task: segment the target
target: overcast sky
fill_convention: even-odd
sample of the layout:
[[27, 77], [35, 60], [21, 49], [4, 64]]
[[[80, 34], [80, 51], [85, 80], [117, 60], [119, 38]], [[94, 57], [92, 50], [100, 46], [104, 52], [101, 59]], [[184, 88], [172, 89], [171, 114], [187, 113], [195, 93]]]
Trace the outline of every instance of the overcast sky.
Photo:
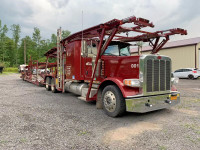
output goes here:
[[9, 28], [13, 24], [20, 24], [22, 32], [20, 37], [23, 38], [26, 34], [32, 37], [33, 29], [34, 27], [38, 27], [41, 31], [42, 39], [50, 38], [51, 34], [56, 32], [57, 28], [61, 27], [66, 30], [67, 29], [73, 33], [82, 30], [82, 10], [83, 12], [83, 28], [87, 28], [110, 20], [114, 18], [121, 19], [134, 15], [137, 17], [142, 17], [148, 19], [153, 22], [155, 26], [152, 31], [161, 30], [178, 27], [183, 28], [188, 30], [188, 36], [183, 36], [177, 35], [171, 39], [173, 40], [184, 39], [195, 37], [200, 37], [200, 0], [0, 0], [0, 18], [3, 24], [7, 24]]

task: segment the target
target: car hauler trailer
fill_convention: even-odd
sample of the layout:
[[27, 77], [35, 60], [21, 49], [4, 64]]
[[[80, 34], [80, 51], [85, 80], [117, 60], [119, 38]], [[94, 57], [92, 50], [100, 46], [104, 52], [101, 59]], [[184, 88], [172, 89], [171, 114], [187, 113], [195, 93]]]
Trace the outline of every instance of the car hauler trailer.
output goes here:
[[41, 85], [45, 82], [44, 81], [42, 74], [41, 69], [38, 68], [43, 65], [45, 64], [43, 63], [39, 63], [38, 60], [31, 60], [31, 57], [29, 63], [29, 64], [24, 66], [24, 68], [25, 69], [21, 70], [21, 75], [20, 77], [24, 80], [32, 83], [37, 85]]
[[[145, 19], [133, 16], [122, 20], [114, 19], [106, 23], [100, 24], [95, 26], [73, 34], [64, 39], [61, 39], [61, 29], [58, 29], [57, 36], [57, 47], [49, 51], [45, 54], [56, 58], [56, 62], [55, 73], [45, 74], [44, 80], [47, 90], [52, 90], [52, 92], [62, 91], [63, 92], [67, 91], [79, 95], [79, 99], [86, 101], [96, 101], [97, 108], [103, 108], [106, 114], [112, 117], [121, 116], [125, 111], [142, 113], [170, 107], [180, 102], [180, 95], [173, 83], [171, 76], [171, 60], [169, 57], [159, 55], [158, 52], [165, 44], [169, 40], [169, 36], [176, 34], [186, 35], [188, 31], [178, 28], [167, 30], [152, 32], [148, 32], [141, 29], [145, 27], [154, 27], [153, 23]], [[138, 41], [148, 42], [152, 49], [151, 55], [142, 55], [138, 52], [137, 56], [131, 56], [129, 50], [133, 42], [140, 42]], [[130, 23], [134, 25], [133, 27], [127, 27], [122, 25]], [[133, 36], [129, 36], [131, 31], [140, 34]]]
[[[31, 56], [30, 59], [30, 60], [28, 65], [24, 66], [24, 68], [25, 69], [21, 70], [21, 75], [20, 77], [24, 80], [32, 83], [38, 85], [42, 86], [46, 85], [44, 81], [45, 77], [49, 75], [53, 76], [55, 72], [56, 69], [55, 69], [57, 65], [56, 66], [56, 62], [52, 63], [44, 62], [38, 62], [38, 60], [31, 60]], [[47, 56], [49, 55], [47, 54], [46, 54]], [[48, 59], [47, 60], [48, 62]]]

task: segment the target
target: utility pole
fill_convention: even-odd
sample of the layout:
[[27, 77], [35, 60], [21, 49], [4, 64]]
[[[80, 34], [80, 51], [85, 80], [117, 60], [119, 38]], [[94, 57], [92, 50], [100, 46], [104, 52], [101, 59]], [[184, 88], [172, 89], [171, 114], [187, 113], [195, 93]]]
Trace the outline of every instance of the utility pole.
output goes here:
[[24, 63], [26, 66], [26, 39], [24, 39]]

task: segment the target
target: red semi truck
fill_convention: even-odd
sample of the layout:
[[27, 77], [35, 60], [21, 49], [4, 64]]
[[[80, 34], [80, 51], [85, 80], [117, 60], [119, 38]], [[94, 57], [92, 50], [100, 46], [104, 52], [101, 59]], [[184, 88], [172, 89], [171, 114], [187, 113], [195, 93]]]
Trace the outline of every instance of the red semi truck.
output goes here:
[[[180, 101], [180, 95], [173, 83], [173, 79], [171, 76], [171, 67], [172, 63], [169, 57], [160, 55], [157, 53], [169, 39], [169, 36], [176, 34], [186, 35], [188, 31], [178, 28], [162, 31], [148, 32], [141, 29], [145, 27], [154, 27], [153, 23], [145, 19], [133, 16], [122, 20], [114, 19], [105, 23], [97, 25], [88, 29], [75, 33], [64, 39], [61, 39], [61, 29], [58, 29], [57, 44], [57, 48], [53, 48], [46, 53], [47, 59], [45, 66], [45, 70], [50, 67], [50, 73], [46, 73], [43, 77], [42, 83], [44, 83], [47, 90], [54, 92], [60, 91], [64, 92], [68, 91], [80, 96], [79, 99], [86, 101], [96, 101], [97, 108], [102, 108], [108, 116], [115, 117], [122, 115], [125, 111], [142, 113], [170, 107], [179, 103]], [[130, 47], [134, 45], [134, 42], [140, 42], [138, 41], [147, 42], [152, 46], [152, 52], [148, 55], [142, 55], [139, 51], [137, 56], [131, 56], [130, 51]], [[48, 59], [52, 57], [56, 59], [56, 63], [48, 63]], [[135, 25], [131, 27], [122, 26], [129, 23]], [[129, 36], [129, 32], [133, 32], [135, 36]], [[139, 33], [138, 36], [134, 33]]]

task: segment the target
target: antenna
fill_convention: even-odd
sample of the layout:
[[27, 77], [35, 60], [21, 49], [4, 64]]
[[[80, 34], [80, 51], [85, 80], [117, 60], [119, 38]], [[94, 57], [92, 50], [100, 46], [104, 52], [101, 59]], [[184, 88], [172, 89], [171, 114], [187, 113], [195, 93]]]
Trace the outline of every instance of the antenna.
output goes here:
[[83, 9], [82, 11], [82, 42], [83, 40]]

